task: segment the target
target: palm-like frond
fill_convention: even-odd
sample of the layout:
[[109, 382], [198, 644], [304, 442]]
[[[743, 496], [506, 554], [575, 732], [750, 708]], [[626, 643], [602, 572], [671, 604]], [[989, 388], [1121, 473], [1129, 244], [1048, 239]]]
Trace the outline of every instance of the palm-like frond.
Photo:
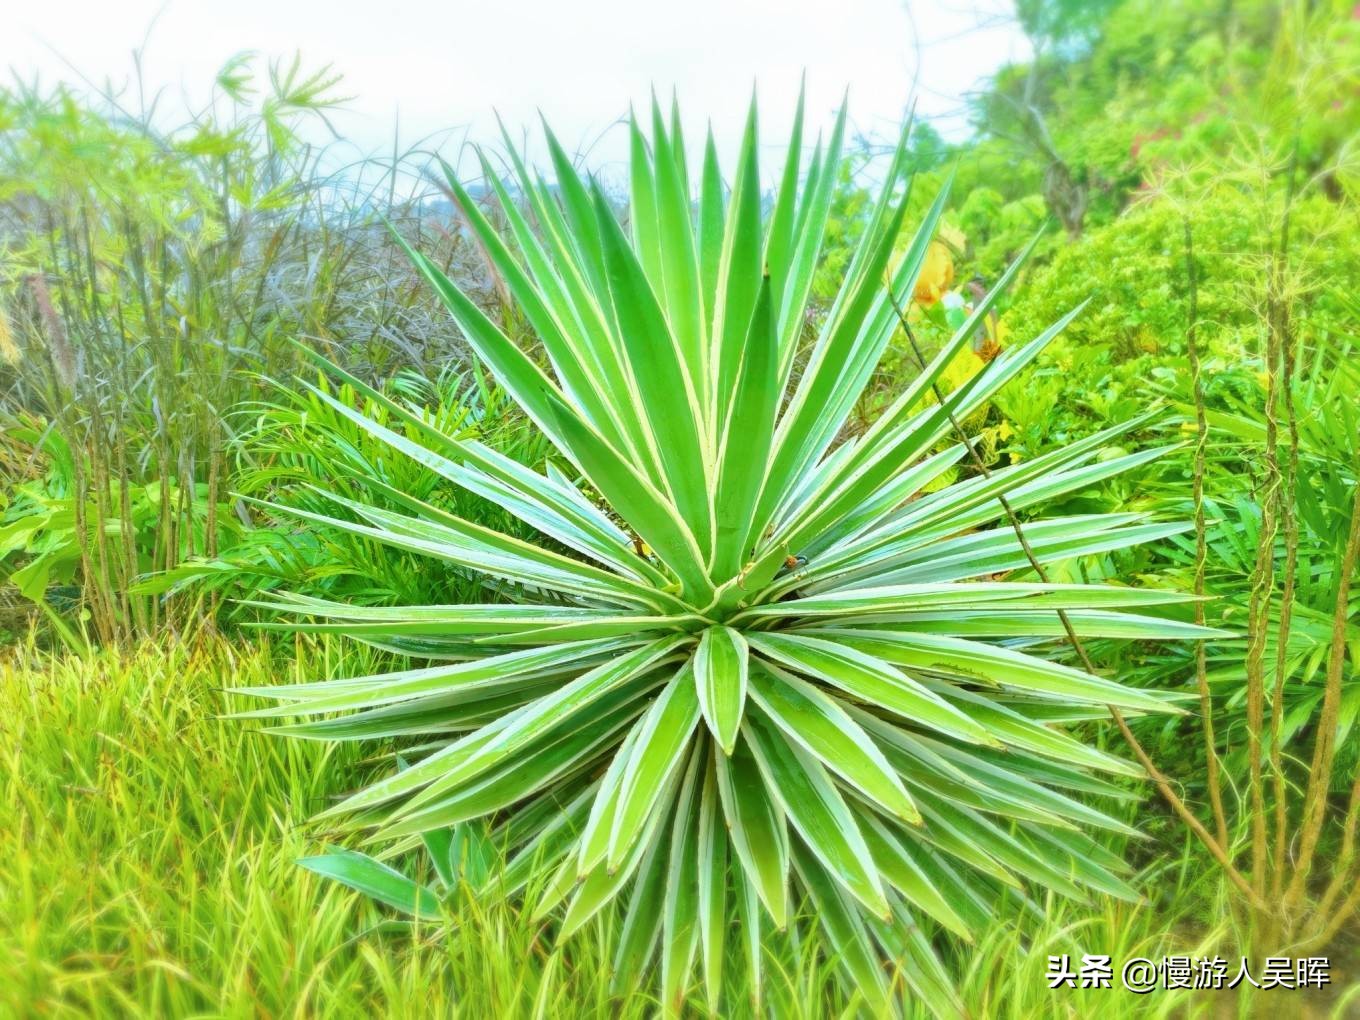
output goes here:
[[[1107, 704], [1136, 712], [1165, 710], [1159, 697], [1045, 658], [1064, 609], [1083, 633], [1114, 638], [1196, 639], [1212, 632], [1135, 611], [1182, 598], [1166, 591], [991, 580], [1026, 563], [997, 498], [1023, 509], [1158, 455], [1098, 456], [1125, 425], [1018, 465], [916, 497], [965, 452], [935, 453], [953, 426], [1031, 362], [1067, 321], [994, 359], [940, 404], [928, 400], [934, 381], [972, 335], [1013, 272], [869, 430], [842, 442], [842, 426], [897, 328], [945, 202], [940, 194], [900, 259], [892, 259], [905, 214], [905, 148], [899, 147], [833, 306], [805, 358], [799, 349], [845, 130], [844, 112], [806, 165], [797, 126], [773, 206], [762, 208], [754, 105], [729, 194], [708, 141], [695, 203], [678, 118], [654, 109], [649, 140], [634, 121], [628, 230], [596, 183], [582, 179], [549, 131], [556, 185], [548, 185], [510, 148], [518, 196], [489, 173], [508, 231], [503, 237], [453, 175], [448, 181], [464, 217], [542, 344], [546, 367], [514, 342], [422, 253], [410, 253], [482, 360], [573, 468], [535, 472], [480, 444], [447, 435], [334, 368], [405, 427], [403, 436], [319, 392], [337, 411], [452, 484], [497, 502], [546, 541], [523, 542], [409, 498], [402, 513], [337, 498], [344, 515], [294, 510], [308, 525], [338, 528], [512, 585], [515, 604], [369, 607], [284, 595], [259, 604], [300, 618], [273, 626], [341, 633], [436, 662], [420, 670], [261, 689], [288, 734], [319, 739], [411, 738], [424, 756], [327, 811], [401, 842], [489, 817], [511, 863], [486, 891], [518, 895], [536, 862], [552, 870], [537, 909], [560, 914], [567, 934], [616, 901], [623, 907], [615, 982], [627, 988], [658, 955], [665, 1003], [680, 1002], [700, 961], [710, 1003], [719, 997], [731, 917], [754, 947], [764, 926], [786, 927], [806, 896], [854, 986], [877, 1008], [893, 998], [883, 960], [901, 963], [908, 986], [943, 1015], [957, 1003], [917, 921], [927, 918], [967, 938], [1000, 890], [1030, 883], [1076, 897], [1087, 889], [1128, 896], [1118, 862], [1079, 830], [1123, 825], [1071, 795], [1119, 792], [1091, 771], [1133, 775], [1131, 767], [1066, 735], [1053, 719], [1096, 718]], [[1028, 537], [1040, 559], [1063, 559], [1159, 538], [1178, 530], [1129, 513], [1036, 522]], [[746, 960], [758, 988], [760, 960], [752, 950]]]

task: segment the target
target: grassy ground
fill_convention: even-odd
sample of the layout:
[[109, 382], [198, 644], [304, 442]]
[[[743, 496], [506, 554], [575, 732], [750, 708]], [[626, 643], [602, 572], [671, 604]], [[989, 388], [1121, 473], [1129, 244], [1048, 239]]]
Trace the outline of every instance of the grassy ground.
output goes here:
[[[146, 645], [131, 653], [101, 652], [87, 659], [53, 658], [21, 645], [0, 666], [0, 1014], [24, 1016], [595, 1017], [650, 1014], [650, 1002], [610, 1003], [600, 927], [562, 948], [513, 909], [465, 902], [454, 908], [450, 930], [414, 936], [373, 931], [381, 917], [369, 905], [293, 865], [320, 843], [305, 821], [328, 797], [357, 783], [365, 765], [352, 750], [274, 739], [220, 717], [226, 686], [292, 678], [299, 660], [313, 673], [335, 671], [341, 653], [325, 646], [285, 649], [204, 640]], [[1237, 1015], [1235, 1000], [1179, 1000], [1163, 992], [1142, 998], [1117, 991], [1049, 991], [1043, 975], [1049, 953], [1107, 952], [1116, 958], [1225, 951], [1228, 923], [1206, 933], [1191, 920], [1214, 908], [1214, 879], [1180, 861], [1141, 879], [1149, 903], [1050, 904], [1045, 920], [999, 923], [973, 946], [952, 950], [964, 998], [978, 1017]], [[828, 965], [814, 945], [770, 952], [768, 997], [772, 1016], [817, 1017], [854, 1013], [856, 1005], [829, 998]], [[1339, 1017], [1360, 1006], [1359, 986], [1348, 996], [1327, 996], [1309, 1015]]]

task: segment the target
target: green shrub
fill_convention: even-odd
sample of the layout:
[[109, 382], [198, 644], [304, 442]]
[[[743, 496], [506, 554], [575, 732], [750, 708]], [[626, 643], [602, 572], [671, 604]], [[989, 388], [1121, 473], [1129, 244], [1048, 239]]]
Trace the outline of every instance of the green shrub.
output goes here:
[[[896, 999], [880, 961], [896, 961], [909, 992], [935, 1014], [958, 1013], [961, 999], [926, 935], [928, 925], [963, 934], [990, 924], [1006, 889], [1023, 879], [1069, 896], [1086, 887], [1131, 897], [1120, 863], [1080, 830], [1084, 825], [1124, 832], [1123, 823], [1069, 795], [1119, 793], [1087, 770], [1136, 775], [1130, 766], [1047, 724], [1101, 716], [1111, 704], [1139, 713], [1166, 710], [1163, 700], [1053, 660], [1066, 621], [1106, 639], [1205, 637], [1213, 632], [1121, 610], [1180, 601], [1160, 589], [991, 581], [1016, 567], [1137, 544], [1183, 530], [1130, 514], [1072, 516], [1029, 524], [1028, 551], [1000, 519], [999, 493], [1024, 510], [1153, 459], [1160, 451], [1104, 455], [1135, 420], [1007, 469], [914, 495], [965, 457], [962, 444], [930, 452], [1051, 343], [1070, 315], [994, 360], [947, 396], [932, 387], [967, 344], [1001, 291], [988, 296], [860, 437], [840, 443], [844, 425], [896, 330], [944, 208], [943, 192], [890, 269], [906, 201], [896, 196], [909, 159], [900, 148], [814, 346], [794, 371], [842, 143], [843, 113], [824, 156], [801, 185], [798, 132], [770, 215], [762, 217], [753, 108], [729, 201], [710, 146], [693, 210], [679, 130], [656, 110], [649, 141], [634, 123], [630, 239], [604, 193], [581, 180], [550, 133], [557, 184], [550, 190], [511, 153], [523, 199], [546, 232], [536, 233], [510, 191], [493, 180], [510, 237], [498, 233], [451, 175], [461, 209], [544, 348], [551, 371], [539, 367], [422, 253], [411, 254], [485, 364], [562, 456], [543, 473], [449, 433], [345, 373], [338, 374], [387, 416], [388, 426], [313, 388], [334, 411], [457, 487], [490, 498], [550, 541], [522, 541], [402, 492], [381, 489], [401, 510], [331, 491], [332, 513], [277, 506], [277, 512], [436, 560], [452, 573], [497, 578], [510, 603], [368, 606], [280, 592], [257, 604], [292, 615], [271, 628], [342, 634], [434, 661], [428, 668], [249, 690], [280, 704], [247, 714], [295, 737], [397, 741], [412, 762], [326, 811], [402, 848], [420, 841], [452, 872], [451, 843], [473, 838], [463, 826], [511, 850], [511, 862], [479, 891], [488, 901], [517, 896], [547, 868], [533, 916], [561, 913], [562, 937], [619, 903], [612, 986], [621, 993], [654, 974], [667, 1012], [680, 1011], [700, 959], [710, 1008], [719, 1004], [730, 943], [757, 947], [770, 927], [820, 930], [847, 983], [875, 1010]], [[348, 850], [308, 864], [415, 917], [437, 918], [455, 883], [417, 885], [363, 855]], [[749, 986], [761, 994], [760, 951], [745, 952]], [[794, 907], [806, 895], [818, 916], [805, 923]]]

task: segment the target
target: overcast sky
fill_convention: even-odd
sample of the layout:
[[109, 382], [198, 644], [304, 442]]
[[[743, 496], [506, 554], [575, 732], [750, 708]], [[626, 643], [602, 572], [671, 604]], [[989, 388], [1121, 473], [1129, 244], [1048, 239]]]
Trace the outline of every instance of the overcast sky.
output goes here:
[[283, 58], [299, 50], [308, 64], [333, 64], [353, 101], [332, 122], [355, 152], [366, 154], [391, 150], [395, 129], [405, 146], [429, 137], [447, 158], [456, 158], [464, 141], [495, 142], [495, 109], [517, 130], [535, 125], [540, 108], [565, 144], [585, 151], [592, 167], [616, 169], [626, 154], [626, 135], [610, 125], [654, 88], [664, 96], [678, 89], [688, 135], [697, 139], [710, 118], [725, 165], [731, 164], [753, 82], [760, 94], [763, 138], [770, 147], [788, 128], [801, 74], [807, 74], [809, 117], [815, 127], [826, 127], [844, 89], [849, 88], [852, 125], [862, 133], [890, 134], [911, 99], [949, 137], [967, 134], [961, 97], [1005, 62], [1024, 57], [1024, 40], [1007, 17], [1010, 0], [673, 0], [663, 3], [640, 0], [237, 0], [229, 4], [185, 0], [45, 0], [11, 7], [0, 43], [0, 66], [50, 84], [82, 75], [97, 84], [126, 82], [132, 67], [131, 52], [145, 44], [145, 81], [166, 91], [167, 110], [203, 102], [217, 68], [238, 51]]

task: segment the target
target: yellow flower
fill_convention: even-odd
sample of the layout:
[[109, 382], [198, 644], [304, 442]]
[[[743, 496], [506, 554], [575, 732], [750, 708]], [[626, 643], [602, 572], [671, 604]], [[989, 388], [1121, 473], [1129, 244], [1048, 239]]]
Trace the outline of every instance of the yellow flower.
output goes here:
[[948, 247], [939, 241], [932, 241], [928, 247], [915, 288], [914, 295], [916, 301], [927, 307], [935, 304], [952, 285], [954, 278], [954, 268], [952, 255]]

